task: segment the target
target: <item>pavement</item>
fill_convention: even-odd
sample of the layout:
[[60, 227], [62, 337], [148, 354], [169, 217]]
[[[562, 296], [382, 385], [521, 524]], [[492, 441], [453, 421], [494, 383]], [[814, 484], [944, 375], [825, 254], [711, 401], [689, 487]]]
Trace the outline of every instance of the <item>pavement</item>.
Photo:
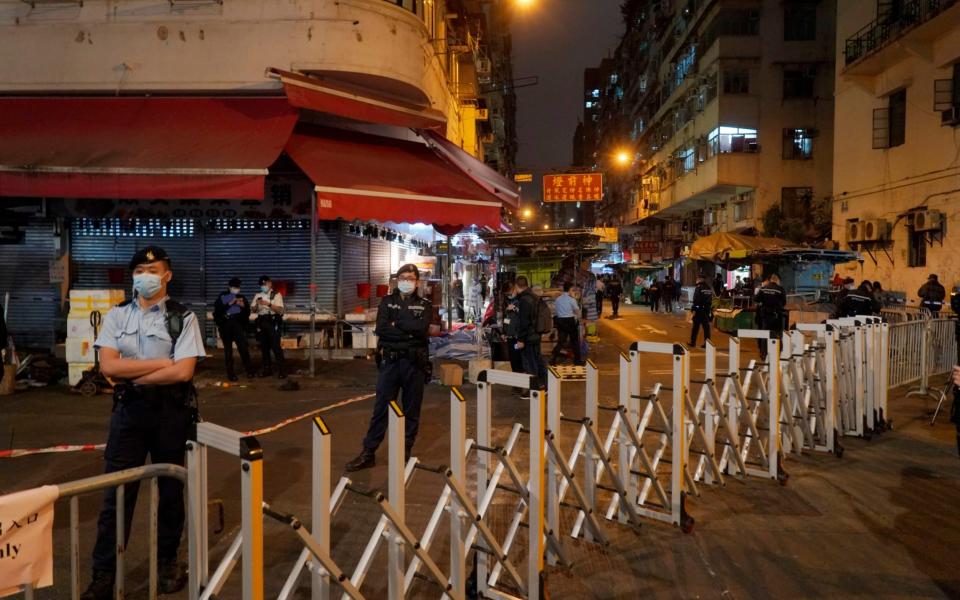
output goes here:
[[[811, 453], [790, 456], [784, 466], [791, 476], [785, 487], [766, 480], [729, 481], [725, 487], [701, 486], [701, 496], [689, 499], [688, 509], [697, 521], [692, 534], [651, 520], [636, 531], [611, 523], [604, 526], [612, 541], [607, 548], [567, 537], [564, 543], [572, 565], [548, 569], [547, 589], [553, 599], [620, 598], [810, 598], [815, 597], [960, 598], [960, 517], [960, 465], [952, 426], [943, 415], [933, 428], [928, 423], [933, 401], [907, 397], [898, 389], [889, 400], [894, 429], [867, 440], [844, 438], [844, 457]], [[228, 388], [215, 386], [223, 374], [219, 358], [205, 360], [198, 375], [204, 419], [243, 431], [264, 427], [307, 412], [331, 406], [324, 415], [333, 434], [332, 482], [339, 480], [343, 464], [358, 452], [371, 409], [376, 367], [368, 360], [320, 363], [316, 379], [294, 376], [302, 389], [284, 393], [275, 379], [247, 380]], [[54, 386], [0, 398], [0, 447], [37, 447], [65, 443], [104, 442], [111, 400], [107, 397], [84, 398]], [[280, 510], [309, 518], [311, 424], [305, 420], [259, 438], [264, 449], [265, 499]], [[617, 355], [636, 340], [688, 343], [689, 327], [682, 314], [651, 314], [647, 308], [624, 306], [619, 319], [601, 319], [599, 343], [591, 347], [591, 357], [601, 369], [601, 403], [614, 405], [617, 391]], [[102, 452], [85, 452], [0, 459], [0, 494], [90, 476], [102, 471]], [[345, 571], [352, 572], [378, 518], [377, 507], [366, 498], [349, 494], [332, 522], [332, 556]], [[239, 470], [236, 461], [210, 453], [210, 498], [223, 499], [224, 528], [210, 533], [211, 565], [218, 562], [240, 527]], [[427, 388], [415, 455], [425, 464], [448, 463], [449, 389], [433, 384]], [[276, 596], [300, 550], [294, 532], [270, 521], [265, 526], [267, 596]], [[418, 471], [408, 489], [406, 504], [412, 530], [420, 535], [444, 485], [435, 475]], [[145, 598], [146, 557], [144, 504], [140, 503], [128, 554], [128, 598]], [[69, 598], [67, 504], [60, 502], [55, 527], [56, 586], [37, 595], [41, 598]], [[527, 404], [505, 393], [495, 392], [494, 429], [501, 442], [514, 422], [527, 420]], [[100, 498], [94, 495], [81, 499], [81, 581], [86, 582]], [[369, 598], [385, 597], [385, 552], [381, 550], [362, 589]], [[357, 486], [386, 490], [385, 447], [375, 468], [352, 475]], [[516, 501], [504, 493], [490, 510], [494, 530], [503, 533]], [[644, 365], [644, 385], [669, 379], [667, 358]], [[575, 417], [582, 410], [583, 394], [573, 384], [564, 393], [564, 413]], [[446, 569], [446, 529], [442, 526], [430, 554]], [[466, 383], [462, 389], [469, 401], [468, 436], [475, 435], [474, 387]], [[416, 580], [410, 598], [437, 598], [440, 590]], [[219, 597], [240, 598], [238, 571]], [[567, 423], [561, 433], [567, 445], [577, 431]], [[704, 351], [692, 351], [694, 376]], [[727, 336], [714, 332], [714, 342], [723, 350]], [[297, 597], [310, 597], [303, 579]], [[567, 510], [562, 519], [568, 524], [574, 514]]]

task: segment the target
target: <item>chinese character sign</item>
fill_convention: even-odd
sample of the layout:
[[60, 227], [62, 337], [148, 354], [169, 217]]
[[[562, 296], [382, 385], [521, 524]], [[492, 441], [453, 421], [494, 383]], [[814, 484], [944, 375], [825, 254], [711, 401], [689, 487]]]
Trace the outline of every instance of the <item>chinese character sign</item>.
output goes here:
[[543, 188], [544, 202], [568, 202], [601, 201], [603, 192], [603, 177], [601, 173], [581, 173], [579, 174], [567, 174], [545, 175], [543, 179]]
[[54, 510], [54, 503], [60, 492], [56, 486], [49, 485], [42, 487], [0, 496], [0, 597], [16, 594], [22, 590], [22, 586], [31, 585], [35, 588], [46, 587], [53, 585], [53, 558], [52, 537]]

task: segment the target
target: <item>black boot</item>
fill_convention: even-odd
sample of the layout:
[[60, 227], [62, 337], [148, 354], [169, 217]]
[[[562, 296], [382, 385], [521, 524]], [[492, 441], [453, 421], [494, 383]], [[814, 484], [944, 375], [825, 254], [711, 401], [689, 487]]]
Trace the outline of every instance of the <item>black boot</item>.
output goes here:
[[175, 559], [161, 559], [158, 563], [158, 589], [160, 594], [173, 594], [179, 592], [186, 586], [188, 578], [186, 569], [184, 565]]
[[345, 472], [353, 472], [370, 468], [376, 465], [375, 453], [365, 449], [360, 454], [345, 465]]
[[111, 571], [102, 571], [94, 570], [92, 580], [88, 587], [81, 596], [81, 600], [111, 600], [114, 595], [115, 574]]
[[229, 373], [227, 377], [228, 381], [233, 382], [239, 381], [238, 380], [238, 378], [235, 373]]

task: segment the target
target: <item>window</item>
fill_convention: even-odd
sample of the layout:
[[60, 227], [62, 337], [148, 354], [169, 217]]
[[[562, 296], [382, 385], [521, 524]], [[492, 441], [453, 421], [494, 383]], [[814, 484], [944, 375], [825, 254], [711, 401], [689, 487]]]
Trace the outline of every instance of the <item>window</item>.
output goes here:
[[755, 129], [751, 129], [723, 126], [712, 131], [708, 137], [708, 156], [727, 153], [756, 152], [760, 149], [757, 143], [757, 133]]
[[753, 191], [749, 191], [735, 197], [733, 201], [733, 218], [734, 222], [748, 221], [753, 219], [755, 200], [755, 195]]
[[749, 94], [749, 72], [747, 69], [733, 68], [724, 69], [723, 76], [723, 90], [724, 94]]
[[814, 94], [816, 70], [814, 65], [805, 65], [798, 68], [788, 68], [784, 70], [783, 77], [783, 99], [798, 98], [812, 98]]
[[816, 39], [816, 6], [797, 6], [784, 8], [784, 41], [812, 41]]
[[905, 140], [906, 110], [906, 89], [890, 94], [889, 101], [889, 147], [894, 147], [904, 144]]
[[909, 248], [908, 267], [926, 267], [926, 262], [927, 241], [924, 232], [917, 232], [911, 228], [909, 231]]
[[813, 143], [813, 139], [817, 133], [815, 129], [809, 128], [787, 128], [783, 130], [783, 159], [788, 160], [803, 160], [812, 158]]
[[806, 220], [810, 215], [813, 196], [813, 189], [809, 187], [784, 187], [781, 192], [781, 208], [784, 218]]

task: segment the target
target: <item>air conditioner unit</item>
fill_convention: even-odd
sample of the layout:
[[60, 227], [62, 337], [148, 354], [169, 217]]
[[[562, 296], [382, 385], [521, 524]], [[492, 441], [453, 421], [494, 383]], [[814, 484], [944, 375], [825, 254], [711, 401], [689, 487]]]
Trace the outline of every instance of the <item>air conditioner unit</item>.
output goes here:
[[489, 109], [483, 108], [477, 109], [476, 116], [476, 120], [481, 121], [489, 121]]
[[863, 241], [881, 241], [889, 238], [890, 230], [890, 226], [889, 222], [883, 219], [873, 219], [871, 220], [861, 221], [863, 229]]
[[960, 125], [960, 105], [954, 106], [946, 110], [941, 111], [941, 125], [946, 126], [956, 126]]
[[863, 241], [864, 237], [863, 232], [864, 225], [865, 223], [861, 221], [848, 221], [846, 228], [846, 241], [849, 243]]
[[926, 210], [913, 213], [913, 229], [916, 231], [938, 231], [942, 229], [943, 215], [940, 211], [934, 210]]

